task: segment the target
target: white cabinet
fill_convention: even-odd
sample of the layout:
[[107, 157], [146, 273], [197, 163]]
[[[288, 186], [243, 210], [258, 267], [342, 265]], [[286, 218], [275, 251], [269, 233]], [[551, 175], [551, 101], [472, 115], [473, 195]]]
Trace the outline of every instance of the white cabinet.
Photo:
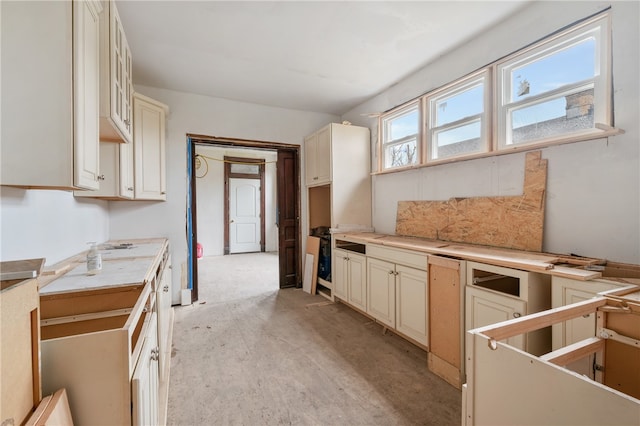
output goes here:
[[138, 362], [131, 381], [132, 391], [132, 425], [158, 425], [158, 395], [159, 381], [158, 354], [159, 352], [157, 330], [157, 314], [154, 312], [149, 319], [148, 330], [146, 334]]
[[130, 49], [126, 37], [114, 0], [106, 0], [104, 3], [105, 9], [101, 16], [100, 25], [100, 134], [101, 140], [107, 141], [128, 143], [132, 141], [133, 126], [132, 121], [132, 98], [133, 94], [132, 77], [132, 62]]
[[310, 186], [326, 184], [331, 181], [331, 126], [326, 126], [305, 138], [304, 146], [305, 158], [305, 167], [306, 185]]
[[156, 299], [158, 319], [158, 324], [159, 368], [159, 374], [161, 382], [167, 380], [168, 375], [171, 351], [171, 328], [173, 311], [171, 307], [171, 282], [172, 272], [171, 259], [169, 256], [161, 273], [162, 274], [156, 292]]
[[305, 171], [308, 194], [309, 229], [324, 226], [332, 228], [351, 227], [369, 228], [371, 223], [370, 142], [370, 133], [368, 128], [356, 126], [331, 123], [305, 139]]
[[396, 271], [393, 263], [371, 258], [367, 258], [367, 312], [380, 322], [391, 328], [395, 328], [395, 277]]
[[99, 117], [99, 17], [102, 8], [98, 2], [86, 0], [70, 2], [1, 2], [1, 14], [2, 110], [0, 184], [32, 188], [75, 189], [98, 189], [99, 151], [98, 139]]
[[133, 135], [134, 153], [134, 197], [138, 200], [166, 200], [166, 170], [165, 147], [165, 117], [168, 110], [166, 105], [135, 92], [134, 97]]
[[[542, 311], [551, 308], [551, 281], [549, 275], [472, 262], [467, 262], [467, 278], [465, 314], [466, 331], [472, 329]], [[514, 336], [507, 342], [513, 346], [535, 355], [541, 355], [551, 350], [551, 331], [549, 327], [524, 335]]]
[[365, 269], [366, 259], [364, 255], [340, 249], [334, 249], [333, 281], [334, 281], [333, 287], [334, 295], [345, 301], [354, 307], [363, 311], [367, 311], [366, 300], [366, 271]]
[[92, 191], [75, 191], [73, 196], [80, 197], [92, 197], [108, 199], [132, 199], [134, 196], [134, 169], [133, 144], [127, 144], [107, 142], [100, 142], [100, 168], [101, 172], [99, 189]]
[[427, 308], [428, 304], [427, 283], [427, 259], [425, 254], [406, 250], [383, 247], [371, 244], [367, 246], [367, 312], [380, 322], [423, 345], [428, 345], [428, 331]]

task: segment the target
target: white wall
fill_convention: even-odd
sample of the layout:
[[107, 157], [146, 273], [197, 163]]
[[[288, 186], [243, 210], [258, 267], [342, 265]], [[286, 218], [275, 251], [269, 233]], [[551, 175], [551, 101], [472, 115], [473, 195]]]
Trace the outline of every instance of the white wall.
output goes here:
[[48, 266], [88, 249], [87, 242], [94, 241], [100, 243], [109, 239], [109, 224], [107, 202], [99, 200], [75, 199], [72, 192], [53, 190], [30, 190], [2, 187], [0, 199], [0, 259], [4, 261], [34, 258], [45, 258]]
[[[543, 250], [556, 253], [574, 253], [625, 262], [640, 263], [640, 232], [639, 87], [639, 2], [612, 2], [614, 102], [616, 126], [626, 131], [624, 135], [542, 149], [543, 158], [549, 159]], [[486, 32], [440, 58], [379, 95], [345, 114], [343, 118], [356, 124], [371, 127], [374, 141], [377, 137], [376, 120], [365, 118], [360, 114], [387, 110], [471, 72], [576, 21], [596, 13], [610, 3], [588, 2], [536, 2]], [[524, 153], [518, 153], [377, 176], [373, 178], [373, 224], [378, 232], [394, 233], [397, 204], [399, 200], [445, 200], [451, 197], [514, 195], [522, 192]], [[372, 145], [373, 164], [377, 164], [375, 141]]]
[[209, 159], [211, 158], [222, 160], [227, 156], [249, 158], [259, 158], [265, 160], [265, 188], [261, 188], [265, 193], [265, 251], [277, 251], [278, 236], [276, 224], [276, 167], [277, 153], [273, 151], [265, 151], [198, 145], [196, 145], [196, 153], [210, 158], [203, 158], [201, 168], [197, 170], [197, 176], [203, 176], [196, 179], [197, 227], [198, 242], [203, 246], [204, 256], [224, 255], [224, 162]]
[[[339, 117], [326, 114], [291, 110], [233, 101], [143, 86], [136, 86], [136, 91], [167, 104], [170, 110], [167, 119], [166, 152], [167, 160], [167, 200], [163, 202], [110, 202], [110, 238], [168, 237], [170, 241], [173, 265], [173, 303], [180, 303], [179, 290], [183, 284], [186, 288], [187, 246], [185, 223], [186, 211], [187, 177], [186, 161], [187, 155], [187, 133], [193, 134], [286, 143], [301, 145], [305, 136], [328, 123], [338, 121]], [[301, 217], [306, 219], [306, 210], [302, 210]], [[306, 229], [306, 223], [301, 223], [301, 229]], [[306, 205], [306, 200], [302, 200], [302, 205]]]

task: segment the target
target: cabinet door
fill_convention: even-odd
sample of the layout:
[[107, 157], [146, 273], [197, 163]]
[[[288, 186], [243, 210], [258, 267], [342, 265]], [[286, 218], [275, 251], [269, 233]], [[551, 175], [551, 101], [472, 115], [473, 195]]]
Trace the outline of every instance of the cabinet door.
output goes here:
[[332, 282], [334, 295], [348, 302], [347, 283], [348, 276], [347, 273], [347, 258], [347, 254], [345, 251], [338, 249], [334, 249], [333, 252], [332, 273]]
[[157, 302], [158, 328], [158, 342], [159, 352], [158, 357], [159, 377], [160, 381], [164, 381], [168, 378], [167, 374], [169, 370], [168, 365], [170, 359], [171, 343], [169, 340], [171, 313], [171, 258], [169, 257], [162, 272], [162, 276], [160, 284], [157, 289], [156, 304]]
[[132, 421], [133, 425], [154, 425], [158, 424], [158, 390], [159, 386], [158, 379], [158, 352], [157, 329], [157, 318], [155, 312], [151, 315], [148, 328], [138, 362], [134, 371], [131, 384], [132, 388], [132, 412], [133, 416]]
[[396, 279], [395, 283], [396, 293], [396, 329], [404, 334], [425, 345], [428, 343], [427, 329], [427, 275], [426, 271], [410, 268], [400, 265], [396, 265]]
[[366, 271], [366, 257], [353, 253], [349, 253], [348, 256], [348, 300], [351, 305], [363, 311], [367, 310], [366, 298], [367, 292]]
[[[479, 289], [471, 286], [467, 286], [466, 291], [466, 330], [470, 330], [476, 328], [497, 323], [518, 317], [526, 313], [526, 303], [525, 301], [506, 296], [493, 292]], [[520, 349], [526, 351], [524, 335], [519, 335], [507, 340], [508, 344]]]
[[316, 168], [317, 148], [318, 134], [314, 133], [305, 138], [304, 143], [305, 167], [305, 182], [307, 186], [315, 184], [317, 179]]
[[99, 135], [99, 11], [92, 2], [73, 2], [74, 97], [74, 186], [86, 189], [99, 189], [98, 177], [100, 164]]
[[131, 142], [132, 134], [132, 74], [131, 53], [115, 3], [111, 0], [110, 9], [110, 48], [111, 94], [111, 118], [118, 131], [122, 135], [125, 142]]
[[325, 184], [331, 182], [331, 137], [331, 125], [323, 128], [318, 131], [316, 154], [316, 178], [315, 183], [320, 183]]
[[135, 183], [134, 187], [135, 199], [146, 200], [166, 200], [166, 182], [165, 143], [165, 106], [149, 98], [136, 94], [134, 98], [134, 163]]
[[367, 312], [382, 323], [395, 329], [395, 264], [376, 259], [367, 258]]

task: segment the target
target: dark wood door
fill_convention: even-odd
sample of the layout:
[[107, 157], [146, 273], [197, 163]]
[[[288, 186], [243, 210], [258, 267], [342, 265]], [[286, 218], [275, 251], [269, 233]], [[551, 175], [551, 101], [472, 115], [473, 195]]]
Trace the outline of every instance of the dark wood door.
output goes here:
[[300, 266], [299, 251], [299, 234], [298, 165], [298, 159], [297, 152], [292, 150], [279, 150], [277, 160], [277, 191], [279, 250], [279, 275], [280, 288], [293, 287], [298, 286], [300, 282], [299, 277]]

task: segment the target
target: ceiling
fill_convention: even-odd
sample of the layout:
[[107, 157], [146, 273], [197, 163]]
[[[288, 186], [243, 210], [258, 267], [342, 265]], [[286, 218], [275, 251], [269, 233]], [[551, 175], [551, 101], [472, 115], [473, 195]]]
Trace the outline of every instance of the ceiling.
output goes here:
[[272, 106], [340, 115], [398, 82], [440, 56], [502, 20], [529, 1], [334, 1], [142, 1], [122, 0], [116, 2], [133, 56], [133, 82], [137, 84]]

